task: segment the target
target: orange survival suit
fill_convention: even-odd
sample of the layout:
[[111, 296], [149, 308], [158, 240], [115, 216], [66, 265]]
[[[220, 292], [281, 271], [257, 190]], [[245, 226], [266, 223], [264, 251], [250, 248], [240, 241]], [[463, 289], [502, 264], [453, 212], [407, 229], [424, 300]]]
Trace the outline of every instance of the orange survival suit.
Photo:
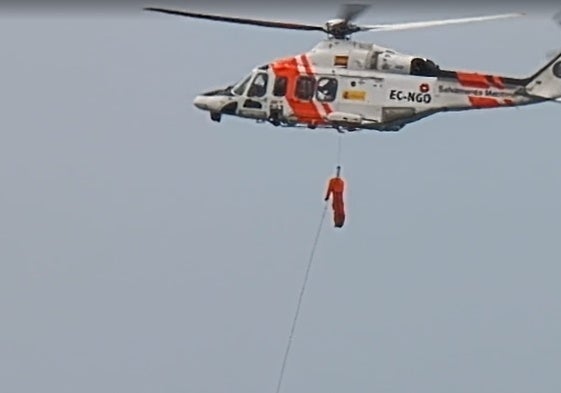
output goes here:
[[333, 218], [335, 227], [340, 228], [342, 227], [345, 221], [345, 217], [344, 200], [343, 196], [345, 184], [344, 180], [340, 176], [340, 168], [338, 165], [337, 170], [337, 175], [329, 180], [328, 186], [325, 198], [325, 201], [329, 200], [330, 196], [332, 196], [332, 200]]

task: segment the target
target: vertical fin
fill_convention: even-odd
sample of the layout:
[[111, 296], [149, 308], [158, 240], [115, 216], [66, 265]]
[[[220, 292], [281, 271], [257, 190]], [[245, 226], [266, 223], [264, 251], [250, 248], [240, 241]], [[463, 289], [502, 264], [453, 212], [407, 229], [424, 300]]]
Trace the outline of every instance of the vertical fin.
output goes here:
[[530, 77], [528, 82], [525, 87], [528, 94], [541, 98], [554, 99], [561, 96], [561, 52], [560, 52], [542, 68], [532, 76]]

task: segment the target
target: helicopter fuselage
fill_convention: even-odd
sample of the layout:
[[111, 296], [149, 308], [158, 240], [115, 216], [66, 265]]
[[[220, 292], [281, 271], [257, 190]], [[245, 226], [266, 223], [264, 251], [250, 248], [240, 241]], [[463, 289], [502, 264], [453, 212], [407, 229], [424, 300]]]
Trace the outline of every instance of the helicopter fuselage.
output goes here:
[[329, 128], [353, 131], [363, 129], [383, 131], [398, 131], [407, 124], [439, 112], [517, 106], [540, 102], [541, 98], [525, 94], [524, 90], [531, 78], [522, 79], [467, 71], [443, 70], [430, 59], [401, 53], [373, 44], [344, 39], [331, 38], [322, 41], [308, 52], [275, 60], [262, 66], [254, 68], [248, 76], [235, 85], [205, 93], [195, 98], [194, 105], [198, 108], [209, 112], [213, 120], [220, 121], [223, 114], [268, 122], [276, 126], [292, 127]]

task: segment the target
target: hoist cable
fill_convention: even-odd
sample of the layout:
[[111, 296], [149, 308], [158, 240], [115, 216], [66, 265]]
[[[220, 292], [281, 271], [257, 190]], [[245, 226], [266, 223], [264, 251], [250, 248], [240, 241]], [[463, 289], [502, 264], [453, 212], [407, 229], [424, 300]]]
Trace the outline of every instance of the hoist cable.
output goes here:
[[338, 136], [337, 156], [337, 163], [338, 167], [341, 163], [342, 157], [342, 134], [339, 133]]
[[[287, 362], [290, 351], [293, 338], [301, 307], [309, 276], [322, 229], [328, 206], [328, 202], [326, 200], [312, 246], [307, 265], [303, 281], [298, 299], [295, 313], [289, 335], [287, 344], [284, 355], [277, 386], [276, 393], [280, 393], [281, 388], [285, 372]], [[337, 166], [340, 166], [342, 155], [342, 134], [339, 134], [338, 138], [337, 153]]]
[[309, 258], [298, 300], [297, 305], [290, 332], [286, 349], [284, 355], [276, 391], [276, 393], [280, 392], [289, 353], [300, 311], [301, 306], [309, 275], [314, 258], [315, 252], [317, 247], [328, 205], [326, 202], [320, 220], [320, 221], [312, 247]]

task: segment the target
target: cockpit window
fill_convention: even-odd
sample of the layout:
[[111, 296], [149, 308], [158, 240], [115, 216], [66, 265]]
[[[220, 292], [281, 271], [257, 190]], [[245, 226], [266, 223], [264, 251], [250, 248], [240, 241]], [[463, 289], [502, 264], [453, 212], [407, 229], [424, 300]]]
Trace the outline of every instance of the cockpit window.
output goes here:
[[265, 95], [267, 89], [268, 77], [267, 73], [257, 73], [249, 89], [248, 93], [248, 97], [261, 97]]
[[251, 77], [251, 75], [249, 75], [235, 86], [232, 91], [236, 94], [239, 95], [243, 95], [245, 91]]

